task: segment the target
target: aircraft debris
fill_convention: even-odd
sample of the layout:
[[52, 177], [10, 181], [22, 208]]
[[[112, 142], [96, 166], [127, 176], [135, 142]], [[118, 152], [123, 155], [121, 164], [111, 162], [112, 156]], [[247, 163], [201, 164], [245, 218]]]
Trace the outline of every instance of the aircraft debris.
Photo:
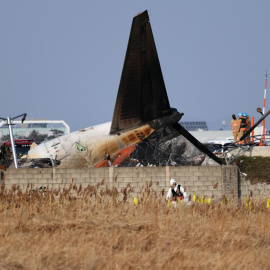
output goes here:
[[58, 160], [54, 160], [52, 164], [52, 160], [49, 158], [31, 159], [26, 159], [22, 158], [18, 160], [19, 166], [21, 168], [47, 168], [56, 167], [60, 165], [61, 163], [62, 162]]
[[60, 167], [81, 167], [124, 166], [161, 166], [170, 165], [174, 166], [189, 165], [218, 165], [223, 163], [216, 156], [196, 139], [178, 123], [184, 114], [171, 107], [168, 98], [151, 27], [147, 10], [133, 17], [133, 20], [127, 50], [113, 115], [112, 122], [99, 125], [74, 132], [43, 143], [30, 150], [27, 155], [28, 159], [57, 157], [61, 162]]

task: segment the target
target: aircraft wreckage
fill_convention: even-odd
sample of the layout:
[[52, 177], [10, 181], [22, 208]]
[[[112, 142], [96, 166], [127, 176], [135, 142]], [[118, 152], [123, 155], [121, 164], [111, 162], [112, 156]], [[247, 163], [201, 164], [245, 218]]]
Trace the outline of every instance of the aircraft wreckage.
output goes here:
[[59, 167], [86, 167], [123, 166], [154, 166], [209, 165], [222, 165], [221, 161], [178, 123], [183, 115], [170, 106], [161, 69], [147, 10], [133, 17], [129, 40], [119, 87], [113, 115], [112, 122], [83, 129], [40, 144], [28, 152], [26, 164], [32, 164], [35, 159], [49, 158], [62, 161]]

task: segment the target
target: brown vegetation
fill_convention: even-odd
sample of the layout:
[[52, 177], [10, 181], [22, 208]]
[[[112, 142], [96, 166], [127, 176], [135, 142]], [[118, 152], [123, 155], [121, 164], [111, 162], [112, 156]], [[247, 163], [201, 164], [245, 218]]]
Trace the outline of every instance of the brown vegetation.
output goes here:
[[[61, 191], [47, 191], [43, 195], [37, 191], [30, 193], [21, 191], [18, 187], [14, 187], [12, 191], [6, 192], [2, 189], [0, 196], [0, 269], [204, 269], [245, 269], [249, 268], [262, 269], [269, 269], [270, 241], [270, 209], [266, 209], [266, 201], [251, 202], [247, 208], [245, 204], [236, 205], [225, 200], [208, 204], [195, 203], [190, 205], [180, 204], [176, 207], [168, 207], [164, 200], [164, 196], [156, 194], [148, 185], [138, 196], [139, 204], [135, 206], [129, 196], [132, 190], [128, 186], [120, 192], [115, 189], [109, 189], [102, 183], [97, 186], [89, 186], [85, 189], [71, 185], [68, 189]], [[74, 198], [71, 193], [79, 196]]]

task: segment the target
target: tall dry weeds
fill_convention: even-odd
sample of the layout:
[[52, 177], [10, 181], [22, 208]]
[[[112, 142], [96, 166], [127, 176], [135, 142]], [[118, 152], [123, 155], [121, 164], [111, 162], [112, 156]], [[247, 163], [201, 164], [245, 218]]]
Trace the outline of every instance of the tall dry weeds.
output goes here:
[[129, 185], [120, 192], [115, 188], [111, 189], [103, 182], [99, 185], [83, 188], [72, 183], [69, 187], [61, 190], [49, 190], [43, 195], [36, 190], [29, 193], [32, 187], [23, 192], [17, 185], [11, 191], [7, 192], [2, 189], [0, 195], [0, 269], [173, 269], [177, 268], [190, 269], [246, 269], [251, 267], [257, 269], [270, 269], [270, 225], [269, 221], [270, 209], [266, 209], [266, 201], [254, 201], [251, 210], [243, 204], [237, 205], [231, 203], [223, 198], [222, 202], [216, 202], [209, 204], [178, 205], [177, 207], [167, 207], [162, 194], [158, 194], [151, 189], [152, 183], [147, 184], [138, 196], [139, 204], [135, 206], [132, 202], [132, 190]]

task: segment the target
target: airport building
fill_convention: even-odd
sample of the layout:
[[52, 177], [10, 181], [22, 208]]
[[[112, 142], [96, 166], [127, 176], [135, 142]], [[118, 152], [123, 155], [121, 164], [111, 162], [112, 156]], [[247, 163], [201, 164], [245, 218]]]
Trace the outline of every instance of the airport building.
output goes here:
[[[233, 135], [232, 130], [210, 130], [205, 131], [192, 131], [190, 132], [196, 139], [202, 143], [206, 143], [212, 141], [224, 141], [228, 140], [233, 141]], [[254, 140], [257, 141], [261, 139], [262, 129], [262, 127], [261, 126], [257, 126], [254, 130]], [[270, 136], [268, 135], [265, 136], [266, 141], [269, 141], [270, 143]], [[268, 132], [266, 129], [266, 134], [268, 134]], [[252, 132], [250, 135], [252, 136]]]
[[[14, 126], [13, 124], [12, 128], [14, 137], [25, 137], [29, 136], [30, 133], [35, 130], [41, 134], [46, 134], [49, 136], [53, 134], [52, 129], [56, 129], [61, 131], [65, 133], [62, 134], [66, 134], [70, 133], [70, 128], [64, 120], [57, 120], [37, 119], [32, 119], [28, 120], [25, 120], [22, 124], [21, 121], [13, 121]], [[9, 131], [8, 126], [7, 126], [5, 121], [1, 121], [3, 122], [0, 122], [0, 138], [5, 135], [9, 135]]]

